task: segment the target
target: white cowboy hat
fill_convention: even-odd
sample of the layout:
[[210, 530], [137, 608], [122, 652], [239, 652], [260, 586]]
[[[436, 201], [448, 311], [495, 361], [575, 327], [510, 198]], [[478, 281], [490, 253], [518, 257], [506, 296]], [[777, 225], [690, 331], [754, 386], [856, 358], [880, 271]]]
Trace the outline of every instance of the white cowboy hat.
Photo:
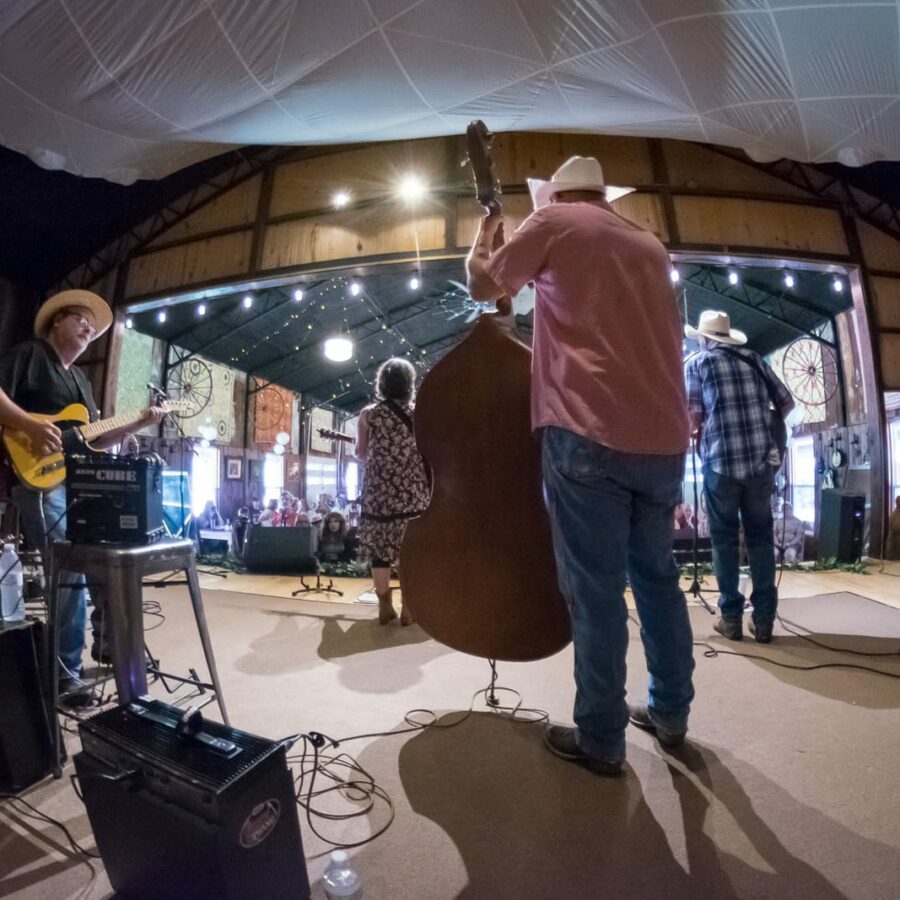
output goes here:
[[612, 186], [605, 183], [601, 165], [595, 158], [574, 156], [562, 165], [551, 177], [549, 181], [537, 179], [527, 179], [535, 210], [541, 209], [550, 203], [552, 196], [562, 191], [577, 190], [598, 191], [604, 193], [608, 202], [612, 202], [635, 190], [631, 188]]
[[35, 318], [34, 329], [35, 336], [40, 338], [45, 337], [46, 330], [55, 313], [67, 308], [76, 307], [82, 307], [88, 309], [93, 315], [96, 331], [93, 340], [100, 336], [111, 326], [113, 319], [113, 314], [108, 304], [98, 295], [90, 291], [74, 289], [60, 292], [47, 299], [39, 308]]
[[744, 345], [747, 341], [746, 334], [730, 327], [730, 318], [726, 312], [711, 310], [706, 310], [702, 312], [696, 329], [689, 325], [685, 326], [684, 330], [686, 337], [691, 338], [704, 337], [724, 344], [737, 345]]

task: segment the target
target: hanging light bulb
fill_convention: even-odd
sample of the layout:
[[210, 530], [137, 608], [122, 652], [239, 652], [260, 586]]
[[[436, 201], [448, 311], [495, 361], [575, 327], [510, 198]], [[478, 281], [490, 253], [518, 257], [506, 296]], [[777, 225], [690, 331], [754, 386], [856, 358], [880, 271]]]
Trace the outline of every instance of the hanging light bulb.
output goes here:
[[298, 302], [302, 301], [304, 295], [303, 290], [298, 288], [294, 291], [293, 296], [294, 300]]
[[361, 286], [358, 282], [354, 281], [350, 285], [350, 294], [355, 297], [359, 295], [361, 291]]
[[343, 362], [352, 358], [353, 352], [353, 343], [349, 338], [342, 336], [336, 336], [327, 339], [324, 343], [324, 354], [327, 359], [337, 362]]
[[281, 444], [275, 444], [273, 447], [273, 453], [277, 456], [282, 456], [285, 452], [285, 447]]
[[413, 275], [409, 281], [409, 289], [415, 291], [420, 287], [420, 280], [417, 275]]
[[282, 445], [286, 445], [289, 443], [290, 437], [287, 432], [281, 431], [276, 436], [276, 440], [277, 444]]
[[791, 288], [794, 286], [795, 282], [794, 276], [790, 273], [786, 273], [784, 276], [784, 283], [786, 287]]
[[347, 206], [350, 200], [349, 191], [341, 190], [335, 193], [332, 198], [333, 206], [337, 209], [341, 209]]
[[838, 293], [843, 293], [843, 283], [840, 278], [835, 278], [833, 282], [833, 290]]
[[125, 322], [125, 328], [128, 329], [132, 329], [134, 325], [133, 318], [129, 316], [130, 317], [126, 317]]
[[196, 312], [199, 317], [205, 316], [206, 312], [206, 304], [201, 303], [196, 307]]
[[677, 283], [680, 279], [680, 274], [677, 268], [673, 267], [670, 271], [670, 279], [673, 284]]
[[210, 447], [210, 442], [208, 439], [204, 438], [200, 441], [200, 446], [205, 449]]
[[157, 315], [157, 320], [160, 324], [164, 324], [167, 319], [167, 314], [165, 310], [160, 310]]
[[728, 280], [731, 285], [735, 285], [739, 282], [739, 277], [737, 271], [731, 269], [728, 274]]

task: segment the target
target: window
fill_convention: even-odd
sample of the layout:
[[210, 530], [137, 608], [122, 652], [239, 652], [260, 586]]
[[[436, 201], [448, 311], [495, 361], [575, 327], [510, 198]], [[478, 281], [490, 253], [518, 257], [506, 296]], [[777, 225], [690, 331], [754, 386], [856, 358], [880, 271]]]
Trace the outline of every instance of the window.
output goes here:
[[[894, 498], [900, 495], [900, 419], [894, 419], [889, 424], [889, 451], [891, 462], [891, 496]], [[890, 505], [893, 506], [895, 501], [893, 499]]]
[[312, 503], [316, 502], [320, 494], [326, 493], [335, 498], [337, 491], [337, 464], [336, 459], [315, 457], [309, 457], [307, 464], [307, 499]]
[[359, 467], [357, 462], [348, 462], [345, 469], [344, 490], [348, 500], [354, 500], [358, 498], [359, 494]]
[[194, 449], [195, 454], [192, 458], [190, 481], [190, 492], [192, 512], [196, 516], [202, 512], [207, 502], [211, 500], [218, 505], [218, 492], [220, 484], [220, 450], [214, 446], [204, 447], [198, 444]]
[[811, 435], [792, 439], [789, 450], [792, 485], [792, 493], [793, 511], [795, 516], [805, 522], [815, 523], [815, 471], [816, 465], [813, 439]]
[[272, 499], [280, 500], [280, 496], [284, 486], [284, 457], [272, 453], [267, 453], [264, 459], [263, 472], [263, 498], [264, 504]]

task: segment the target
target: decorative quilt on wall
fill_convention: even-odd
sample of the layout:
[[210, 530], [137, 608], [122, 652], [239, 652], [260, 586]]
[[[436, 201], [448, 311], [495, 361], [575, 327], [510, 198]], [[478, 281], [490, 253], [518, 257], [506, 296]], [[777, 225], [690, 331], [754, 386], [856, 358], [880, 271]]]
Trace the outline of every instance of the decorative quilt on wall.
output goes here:
[[[228, 443], [233, 442], [235, 430], [234, 391], [236, 371], [232, 369], [200, 357], [191, 357], [183, 362], [173, 353], [166, 389], [171, 398], [187, 401], [190, 405], [189, 411], [179, 415], [180, 426], [188, 437], [199, 437], [201, 427], [210, 426], [216, 430], [214, 441]], [[173, 433], [174, 429], [167, 428], [167, 434]]]
[[256, 444], [276, 444], [276, 434], [282, 432], [292, 436], [294, 397], [293, 392], [274, 384], [268, 384], [259, 388], [254, 396], [254, 440]]
[[147, 383], [159, 384], [162, 365], [162, 344], [154, 338], [127, 328], [123, 333], [115, 400], [115, 415], [138, 413], [149, 406], [150, 399]]

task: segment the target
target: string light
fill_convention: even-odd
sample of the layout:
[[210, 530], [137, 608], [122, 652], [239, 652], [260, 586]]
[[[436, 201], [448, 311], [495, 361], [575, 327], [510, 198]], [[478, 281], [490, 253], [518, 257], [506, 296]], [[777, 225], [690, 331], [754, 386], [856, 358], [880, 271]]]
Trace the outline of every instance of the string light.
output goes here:
[[248, 294], [243, 297], [242, 304], [245, 309], [249, 309], [252, 307], [254, 300], [253, 296], [250, 294]]
[[786, 287], [790, 288], [794, 287], [795, 280], [792, 274], [786, 273], [784, 276], [784, 283]]
[[677, 283], [680, 279], [680, 274], [677, 268], [673, 267], [670, 271], [670, 279], [673, 284]]
[[728, 274], [728, 280], [731, 285], [735, 285], [739, 282], [739, 277], [737, 271], [731, 269]]
[[360, 295], [362, 289], [359, 282], [354, 281], [350, 283], [349, 290], [351, 295], [355, 297]]
[[293, 294], [293, 299], [297, 302], [302, 301], [304, 294], [302, 289], [296, 289]]
[[413, 275], [409, 281], [409, 289], [415, 291], [420, 287], [420, 280], [417, 275]]
[[196, 312], [199, 317], [205, 316], [206, 312], [206, 304], [200, 303], [197, 307]]
[[167, 319], [167, 314], [165, 310], [160, 310], [157, 314], [157, 320], [160, 324], [164, 324]]
[[125, 328], [128, 329], [132, 329], [134, 325], [133, 319], [130, 316], [125, 319]]
[[839, 293], [843, 293], [843, 282], [839, 278], [835, 278], [833, 282], [833, 288], [835, 292]]

